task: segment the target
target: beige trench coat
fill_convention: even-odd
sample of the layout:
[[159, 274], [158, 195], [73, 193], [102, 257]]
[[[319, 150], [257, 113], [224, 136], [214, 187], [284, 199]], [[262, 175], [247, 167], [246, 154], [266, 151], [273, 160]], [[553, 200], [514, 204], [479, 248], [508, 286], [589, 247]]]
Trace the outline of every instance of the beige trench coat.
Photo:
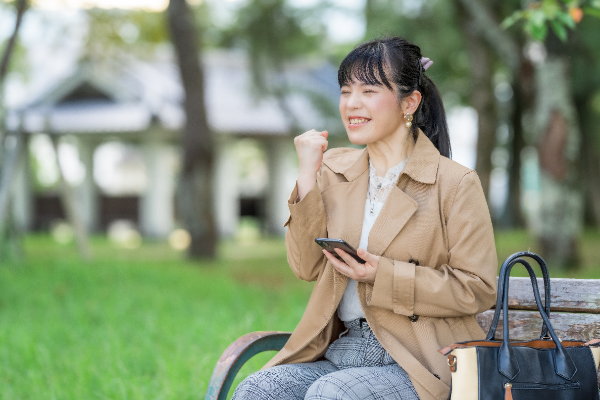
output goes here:
[[[421, 400], [446, 400], [449, 392], [450, 372], [445, 358], [436, 351], [455, 342], [480, 339], [485, 336], [474, 316], [490, 308], [495, 303], [497, 259], [490, 216], [480, 182], [475, 172], [443, 156], [420, 130], [419, 136], [408, 162], [387, 199], [370, 232], [367, 252], [381, 256], [374, 284], [359, 283], [357, 288], [359, 300], [370, 327], [381, 344], [408, 374]], [[289, 199], [290, 217], [287, 222], [286, 244], [289, 264], [299, 279], [316, 282], [304, 315], [285, 346], [264, 368], [282, 364], [314, 361], [323, 356], [328, 345], [336, 339], [343, 328], [336, 311], [348, 281], [347, 277], [339, 273], [325, 257], [314, 239], [318, 237], [342, 238], [355, 248], [359, 245], [368, 186], [368, 149], [335, 148], [325, 152], [315, 187], [298, 203], [296, 187]]]

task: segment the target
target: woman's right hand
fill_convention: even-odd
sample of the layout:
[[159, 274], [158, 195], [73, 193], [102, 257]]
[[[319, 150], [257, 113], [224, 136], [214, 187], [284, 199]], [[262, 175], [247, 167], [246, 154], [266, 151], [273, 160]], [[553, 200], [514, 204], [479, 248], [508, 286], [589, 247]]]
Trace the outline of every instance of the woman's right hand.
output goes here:
[[298, 188], [298, 202], [315, 186], [316, 178], [318, 172], [321, 167], [323, 156], [323, 152], [327, 149], [328, 143], [327, 139], [328, 135], [328, 131], [323, 131], [319, 132], [313, 129], [295, 137], [294, 141], [299, 161], [299, 174], [297, 182]]

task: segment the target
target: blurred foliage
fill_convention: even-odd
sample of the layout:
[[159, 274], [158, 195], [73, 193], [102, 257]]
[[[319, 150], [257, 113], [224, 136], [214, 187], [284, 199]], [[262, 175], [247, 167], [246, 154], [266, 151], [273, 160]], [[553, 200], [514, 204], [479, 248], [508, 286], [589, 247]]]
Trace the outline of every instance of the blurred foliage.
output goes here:
[[108, 59], [118, 59], [126, 55], [131, 55], [142, 59], [152, 57], [157, 45], [169, 41], [168, 33], [163, 14], [152, 12], [112, 9], [91, 8], [85, 11], [88, 19], [88, 30], [85, 42], [83, 59], [103, 60]]
[[222, 30], [220, 46], [227, 48], [242, 48], [249, 56], [255, 91], [258, 97], [272, 95], [282, 98], [284, 91], [289, 90], [289, 86], [283, 75], [285, 63], [303, 57], [308, 57], [322, 54], [322, 44], [325, 34], [325, 27], [323, 21], [319, 18], [320, 6], [301, 9], [291, 7], [286, 0], [251, 0], [238, 10], [234, 23]]
[[323, 22], [319, 17], [322, 7], [305, 8], [301, 9], [292, 7], [284, 0], [250, 0], [237, 11], [237, 16], [231, 25], [223, 29], [220, 45], [227, 48], [242, 48], [247, 51], [253, 56], [279, 64], [287, 60], [295, 59], [301, 56], [321, 54], [322, 48], [321, 44], [325, 34], [325, 27]]
[[580, 22], [585, 15], [587, 15], [600, 18], [600, 0], [594, 0], [581, 1], [575, 0], [542, 0], [528, 2], [525, 9], [516, 11], [502, 22], [502, 27], [507, 28], [520, 21], [524, 22], [524, 30], [535, 39], [539, 41], [544, 41], [548, 33], [548, 28], [550, 28], [558, 38], [563, 41], [567, 41], [568, 29], [575, 29], [576, 24]]
[[451, 1], [431, 0], [419, 2], [411, 2], [407, 0], [368, 0], [366, 13], [367, 21], [367, 28], [364, 39], [369, 40], [384, 36], [397, 35], [419, 45], [424, 56], [431, 58], [436, 64], [426, 72], [434, 81], [443, 95], [446, 108], [461, 104], [466, 104], [469, 93], [469, 62], [463, 38], [458, 27], [458, 17]]

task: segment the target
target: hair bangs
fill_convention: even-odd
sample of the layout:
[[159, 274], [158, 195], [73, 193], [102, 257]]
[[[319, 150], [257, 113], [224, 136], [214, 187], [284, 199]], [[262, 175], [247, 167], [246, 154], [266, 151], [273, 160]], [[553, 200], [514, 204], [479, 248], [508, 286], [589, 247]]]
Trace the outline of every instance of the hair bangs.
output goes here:
[[353, 82], [361, 82], [370, 85], [382, 86], [384, 85], [393, 91], [392, 86], [386, 76], [384, 68], [385, 61], [384, 47], [380, 44], [375, 44], [371, 46], [362, 46], [355, 48], [352, 52], [348, 54], [342, 62], [338, 71], [338, 80], [339, 86], [349, 85]]

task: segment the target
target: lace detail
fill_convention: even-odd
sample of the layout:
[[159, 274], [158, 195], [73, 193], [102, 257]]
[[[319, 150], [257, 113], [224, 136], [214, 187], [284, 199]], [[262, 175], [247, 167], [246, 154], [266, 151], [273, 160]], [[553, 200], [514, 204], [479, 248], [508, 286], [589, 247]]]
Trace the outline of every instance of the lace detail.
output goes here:
[[373, 202], [384, 203], [392, 189], [392, 188], [397, 182], [399, 176], [408, 161], [408, 158], [389, 169], [384, 177], [377, 176], [376, 171], [369, 159], [369, 190], [367, 196], [371, 203]]

